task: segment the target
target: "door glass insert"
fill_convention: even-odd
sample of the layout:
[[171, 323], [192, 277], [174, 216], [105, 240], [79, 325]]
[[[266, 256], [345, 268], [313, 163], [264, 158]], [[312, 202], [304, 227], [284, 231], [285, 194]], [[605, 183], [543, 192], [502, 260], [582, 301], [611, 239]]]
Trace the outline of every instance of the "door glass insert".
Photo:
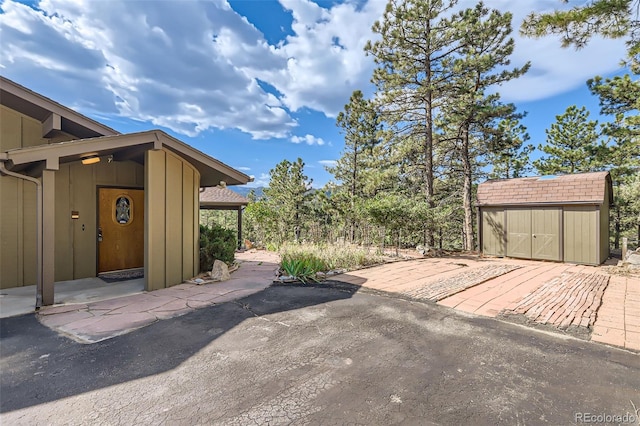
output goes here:
[[131, 216], [131, 200], [125, 196], [121, 196], [116, 199], [116, 205], [115, 210], [117, 223], [122, 224], [126, 224], [130, 222]]

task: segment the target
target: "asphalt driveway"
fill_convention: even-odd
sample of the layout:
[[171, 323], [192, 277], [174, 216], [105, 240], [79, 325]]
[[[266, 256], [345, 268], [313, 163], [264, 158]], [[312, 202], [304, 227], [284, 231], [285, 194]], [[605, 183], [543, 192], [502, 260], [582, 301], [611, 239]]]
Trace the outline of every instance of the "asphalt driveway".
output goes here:
[[332, 288], [271, 287], [243, 299], [208, 307], [92, 345], [78, 344], [41, 325], [33, 316], [2, 319], [0, 331], [0, 423], [5, 424], [463, 424], [572, 424], [581, 413], [616, 415], [633, 414], [632, 402], [640, 408], [640, 356], [630, 352], [564, 336], [545, 333], [489, 318], [460, 313], [442, 306], [379, 295], [350, 285]]

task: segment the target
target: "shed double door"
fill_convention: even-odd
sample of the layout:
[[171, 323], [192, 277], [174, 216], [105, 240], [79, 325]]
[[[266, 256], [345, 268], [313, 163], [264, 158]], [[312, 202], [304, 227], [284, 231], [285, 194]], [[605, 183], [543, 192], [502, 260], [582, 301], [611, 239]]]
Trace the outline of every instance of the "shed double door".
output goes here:
[[507, 209], [507, 256], [530, 259], [551, 260], [561, 261], [560, 248], [561, 208], [537, 208], [535, 209]]

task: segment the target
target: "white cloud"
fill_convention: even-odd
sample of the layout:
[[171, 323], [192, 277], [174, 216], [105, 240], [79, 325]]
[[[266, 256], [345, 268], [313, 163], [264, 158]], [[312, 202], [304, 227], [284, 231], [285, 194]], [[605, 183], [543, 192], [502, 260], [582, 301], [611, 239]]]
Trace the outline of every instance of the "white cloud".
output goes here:
[[[309, 0], [280, 0], [281, 6], [293, 16], [292, 33], [276, 45], [270, 45], [258, 29], [233, 10], [225, 0], [206, 2], [184, 2], [170, 1], [149, 3], [120, 0], [105, 2], [82, 0], [41, 0], [33, 8], [13, 0], [4, 0], [0, 5], [0, 29], [2, 36], [0, 63], [4, 75], [54, 99], [85, 112], [115, 118], [119, 116], [148, 122], [192, 136], [208, 129], [239, 129], [257, 139], [290, 138], [292, 142], [321, 145], [325, 142], [310, 135], [290, 137], [298, 124], [292, 114], [306, 107], [333, 117], [341, 110], [354, 89], [369, 90], [373, 59], [364, 55], [363, 46], [374, 37], [370, 26], [382, 16], [386, 0], [370, 0], [365, 3], [347, 2], [324, 8]], [[594, 40], [583, 50], [562, 49], [557, 38], [523, 39], [516, 33], [523, 18], [531, 10], [549, 10], [566, 6], [557, 0], [486, 0], [487, 6], [513, 11], [516, 50], [512, 58], [512, 66], [520, 66], [531, 59], [532, 67], [528, 74], [499, 88], [504, 101], [528, 101], [556, 95], [582, 85], [590, 77], [615, 71], [626, 49], [622, 40]], [[276, 95], [261, 89], [258, 79], [277, 89]], [[458, 7], [474, 7], [475, 0], [462, 0]]]
[[318, 163], [324, 166], [332, 167], [336, 165], [337, 164], [337, 160], [319, 160]]
[[[559, 37], [550, 36], [537, 39], [521, 37], [518, 30], [524, 18], [533, 11], [542, 12], [570, 7], [557, 0], [523, 0], [516, 2], [509, 0], [486, 0], [485, 5], [504, 11], [508, 10], [513, 13], [512, 25], [514, 29], [512, 36], [515, 41], [515, 49], [511, 59], [512, 66], [521, 66], [531, 60], [531, 68], [525, 75], [498, 88], [503, 100], [510, 102], [532, 101], [551, 97], [585, 85], [586, 80], [597, 75], [611, 73], [619, 69], [619, 63], [626, 53], [624, 40], [604, 40], [596, 36], [584, 49], [561, 48]], [[462, 1], [462, 6], [469, 7], [472, 2]]]
[[325, 145], [325, 141], [321, 138], [318, 138], [312, 135], [308, 134], [304, 135], [306, 136], [291, 136], [290, 141], [296, 144], [302, 143], [306, 143], [308, 145], [318, 145], [320, 146]]
[[149, 122], [191, 136], [211, 128], [226, 129], [235, 128], [250, 134], [256, 139], [287, 137], [297, 124], [279, 99], [261, 89], [254, 78], [243, 72], [241, 68], [247, 60], [259, 61], [264, 69], [281, 69], [287, 62], [273, 54], [261, 33], [222, 2], [155, 2], [151, 8], [148, 3], [123, 1], [96, 2], [67, 0], [43, 0], [37, 4], [37, 9], [9, 0], [1, 4], [0, 26], [3, 47], [0, 51], [0, 64], [5, 67], [5, 75], [23, 83], [41, 81], [49, 97], [87, 112], [109, 113]]
[[332, 118], [343, 108], [353, 91], [368, 86], [373, 68], [373, 60], [366, 56], [363, 49], [367, 41], [373, 37], [371, 30], [373, 23], [380, 18], [387, 2], [380, 0], [372, 0], [363, 5], [360, 9], [352, 2], [335, 5], [327, 10], [308, 0], [279, 0], [284, 8], [292, 13], [293, 17], [292, 29], [295, 35], [288, 36], [280, 45], [272, 47], [274, 54], [286, 60], [286, 67], [276, 70], [268, 70], [256, 69], [250, 70], [259, 78], [269, 82], [283, 94], [282, 101], [293, 112], [305, 107], [320, 111]]
[[254, 180], [253, 181], [246, 184], [247, 187], [255, 188], [260, 187], [266, 187], [268, 186], [270, 181], [270, 177], [268, 173], [261, 173], [259, 177], [251, 176]]
[[236, 169], [242, 171], [249, 171], [252, 169], [249, 167], [233, 167]]

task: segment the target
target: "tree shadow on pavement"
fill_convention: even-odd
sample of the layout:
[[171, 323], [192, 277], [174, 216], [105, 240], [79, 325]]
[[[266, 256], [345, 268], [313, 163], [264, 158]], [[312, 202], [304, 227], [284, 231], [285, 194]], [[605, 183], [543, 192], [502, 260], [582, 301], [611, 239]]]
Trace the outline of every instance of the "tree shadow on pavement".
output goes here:
[[130, 333], [90, 345], [75, 342], [40, 324], [33, 314], [0, 320], [0, 387], [2, 396], [0, 400], [0, 414], [64, 398], [168, 371], [176, 367], [213, 341], [246, 320], [281, 312], [299, 309], [350, 298], [360, 289], [358, 285], [334, 282], [330, 285], [297, 285], [273, 286], [244, 298], [197, 310], [180, 317], [160, 321]]

